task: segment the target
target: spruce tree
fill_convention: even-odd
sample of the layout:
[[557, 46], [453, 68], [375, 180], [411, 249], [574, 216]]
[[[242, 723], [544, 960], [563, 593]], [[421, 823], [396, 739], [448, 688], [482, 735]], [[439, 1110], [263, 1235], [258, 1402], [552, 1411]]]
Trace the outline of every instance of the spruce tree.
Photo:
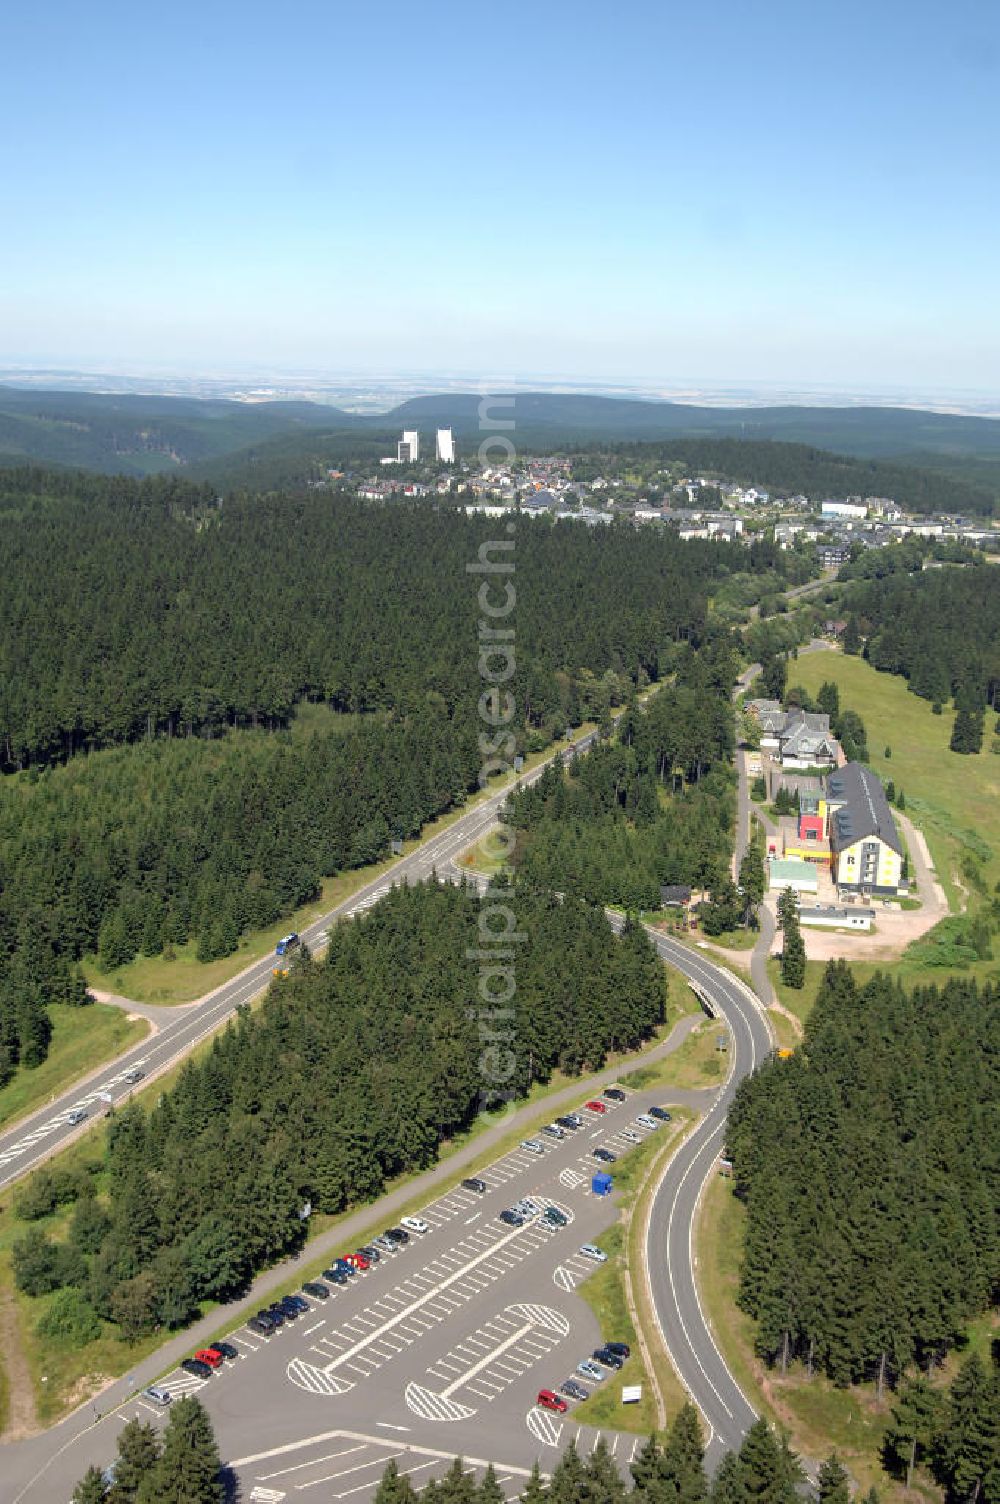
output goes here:
[[215, 1435], [207, 1413], [199, 1401], [191, 1396], [184, 1396], [170, 1406], [170, 1417], [164, 1434], [162, 1454], [152, 1471], [146, 1475], [137, 1495], [138, 1504], [223, 1504], [223, 1488], [220, 1478], [220, 1459]]
[[940, 1412], [940, 1398], [923, 1377], [905, 1382], [901, 1387], [897, 1402], [892, 1408], [892, 1419], [885, 1436], [883, 1453], [886, 1462], [894, 1471], [905, 1471], [905, 1486], [910, 1490], [915, 1467], [926, 1455], [934, 1439]]
[[109, 1504], [134, 1504], [143, 1481], [155, 1466], [160, 1456], [160, 1446], [158, 1434], [153, 1426], [133, 1418], [124, 1425], [118, 1435], [115, 1481], [109, 1495]]
[[390, 1459], [386, 1465], [374, 1497], [374, 1504], [410, 1504], [417, 1496], [408, 1477], [400, 1475], [395, 1459]]
[[686, 1401], [675, 1419], [665, 1441], [659, 1468], [659, 1477], [670, 1485], [670, 1497], [680, 1504], [703, 1504], [707, 1497], [708, 1489], [704, 1465], [704, 1447], [700, 1419], [694, 1405]]
[[476, 1504], [506, 1504], [506, 1496], [498, 1481], [493, 1464], [490, 1463], [476, 1491]]
[[591, 1501], [591, 1504], [619, 1504], [626, 1499], [625, 1485], [617, 1466], [611, 1456], [602, 1434], [591, 1452], [585, 1467], [586, 1477], [585, 1492], [578, 1496], [582, 1500]]
[[849, 1476], [834, 1451], [821, 1465], [818, 1474], [818, 1504], [850, 1504]]
[[550, 1497], [547, 1485], [542, 1481], [539, 1464], [537, 1458], [533, 1465], [529, 1478], [521, 1495], [521, 1504], [541, 1504]]
[[92, 1465], [75, 1486], [72, 1497], [72, 1504], [104, 1504], [107, 1494], [101, 1470]]

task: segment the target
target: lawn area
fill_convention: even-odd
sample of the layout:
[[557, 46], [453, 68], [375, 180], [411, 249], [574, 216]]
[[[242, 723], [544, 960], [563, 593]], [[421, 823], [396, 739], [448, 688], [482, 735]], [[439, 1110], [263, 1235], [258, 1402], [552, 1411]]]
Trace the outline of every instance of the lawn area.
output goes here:
[[110, 1005], [96, 1003], [82, 1007], [49, 1004], [48, 1013], [52, 1026], [52, 1035], [46, 1060], [35, 1068], [19, 1068], [10, 1082], [0, 1090], [0, 1126], [7, 1127], [144, 1037], [149, 1027], [145, 1020], [129, 1020], [123, 1009]]
[[[722, 1354], [751, 1404], [788, 1431], [792, 1448], [806, 1459], [821, 1460], [835, 1448], [857, 1484], [859, 1497], [874, 1484], [881, 1500], [899, 1504], [914, 1496], [883, 1472], [879, 1456], [883, 1433], [890, 1418], [888, 1402], [878, 1408], [872, 1387], [836, 1388], [822, 1376], [809, 1380], [797, 1365], [784, 1378], [775, 1370], [766, 1370], [753, 1353], [753, 1323], [735, 1304], [745, 1228], [745, 1210], [732, 1192], [732, 1182], [720, 1176], [710, 1181], [702, 1202], [697, 1230], [699, 1288], [706, 1315]], [[929, 1499], [940, 1499], [937, 1489], [919, 1489]]]
[[984, 737], [984, 751], [972, 756], [952, 753], [948, 746], [955, 714], [947, 706], [943, 714], [935, 717], [929, 703], [910, 693], [902, 677], [877, 672], [861, 658], [830, 652], [803, 656], [789, 665], [789, 679], [814, 694], [825, 679], [837, 683], [842, 707], [857, 711], [866, 725], [871, 765], [883, 780], [892, 779], [905, 793], [907, 813], [926, 836], [938, 874], [953, 908], [957, 906], [956, 871], [961, 881], [961, 857], [967, 851], [980, 856], [990, 888], [1000, 879], [1000, 759], [989, 752], [990, 736]]
[[717, 1049], [717, 1038], [727, 1030], [723, 1020], [703, 1017], [680, 1047], [662, 1060], [632, 1072], [624, 1078], [625, 1084], [635, 1089], [647, 1089], [655, 1084], [683, 1089], [695, 1089], [720, 1085], [728, 1069], [728, 1054]]
[[458, 864], [472, 872], [491, 878], [501, 873], [508, 873], [510, 869], [508, 858], [510, 848], [508, 842], [498, 840], [498, 834], [496, 830], [489, 832], [461, 855], [458, 859]]

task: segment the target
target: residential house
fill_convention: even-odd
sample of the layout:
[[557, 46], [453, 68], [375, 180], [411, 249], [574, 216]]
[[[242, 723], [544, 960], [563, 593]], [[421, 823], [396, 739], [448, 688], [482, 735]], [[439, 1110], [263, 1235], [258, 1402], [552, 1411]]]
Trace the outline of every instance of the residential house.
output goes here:
[[795, 708], [787, 714], [784, 725], [779, 732], [779, 758], [783, 768], [835, 767], [839, 758], [839, 744], [831, 733], [828, 714], [808, 712]]

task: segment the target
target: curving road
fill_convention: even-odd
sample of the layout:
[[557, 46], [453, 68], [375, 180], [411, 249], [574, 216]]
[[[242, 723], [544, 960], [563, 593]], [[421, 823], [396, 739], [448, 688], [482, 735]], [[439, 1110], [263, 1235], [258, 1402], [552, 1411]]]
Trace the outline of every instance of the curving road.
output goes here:
[[727, 1081], [699, 1123], [672, 1158], [657, 1189], [648, 1226], [646, 1252], [651, 1291], [658, 1324], [678, 1377], [703, 1415], [710, 1432], [708, 1461], [714, 1467], [725, 1450], [738, 1447], [747, 1429], [757, 1417], [721, 1355], [703, 1311], [696, 1283], [694, 1237], [696, 1214], [703, 1186], [714, 1172], [724, 1144], [726, 1116], [738, 1083], [768, 1056], [773, 1044], [764, 1014], [750, 990], [730, 973], [676, 941], [650, 930], [658, 952], [667, 963], [685, 975], [713, 1012], [726, 1020], [730, 1031], [731, 1070]]

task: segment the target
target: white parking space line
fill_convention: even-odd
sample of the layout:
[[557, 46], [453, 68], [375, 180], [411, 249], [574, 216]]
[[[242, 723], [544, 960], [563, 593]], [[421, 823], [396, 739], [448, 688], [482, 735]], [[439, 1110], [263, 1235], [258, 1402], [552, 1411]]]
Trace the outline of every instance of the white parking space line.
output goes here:
[[306, 1468], [317, 1466], [340, 1457], [359, 1452], [365, 1448], [365, 1442], [354, 1445], [329, 1454], [287, 1467], [265, 1475], [259, 1475], [262, 1482], [268, 1482]]

